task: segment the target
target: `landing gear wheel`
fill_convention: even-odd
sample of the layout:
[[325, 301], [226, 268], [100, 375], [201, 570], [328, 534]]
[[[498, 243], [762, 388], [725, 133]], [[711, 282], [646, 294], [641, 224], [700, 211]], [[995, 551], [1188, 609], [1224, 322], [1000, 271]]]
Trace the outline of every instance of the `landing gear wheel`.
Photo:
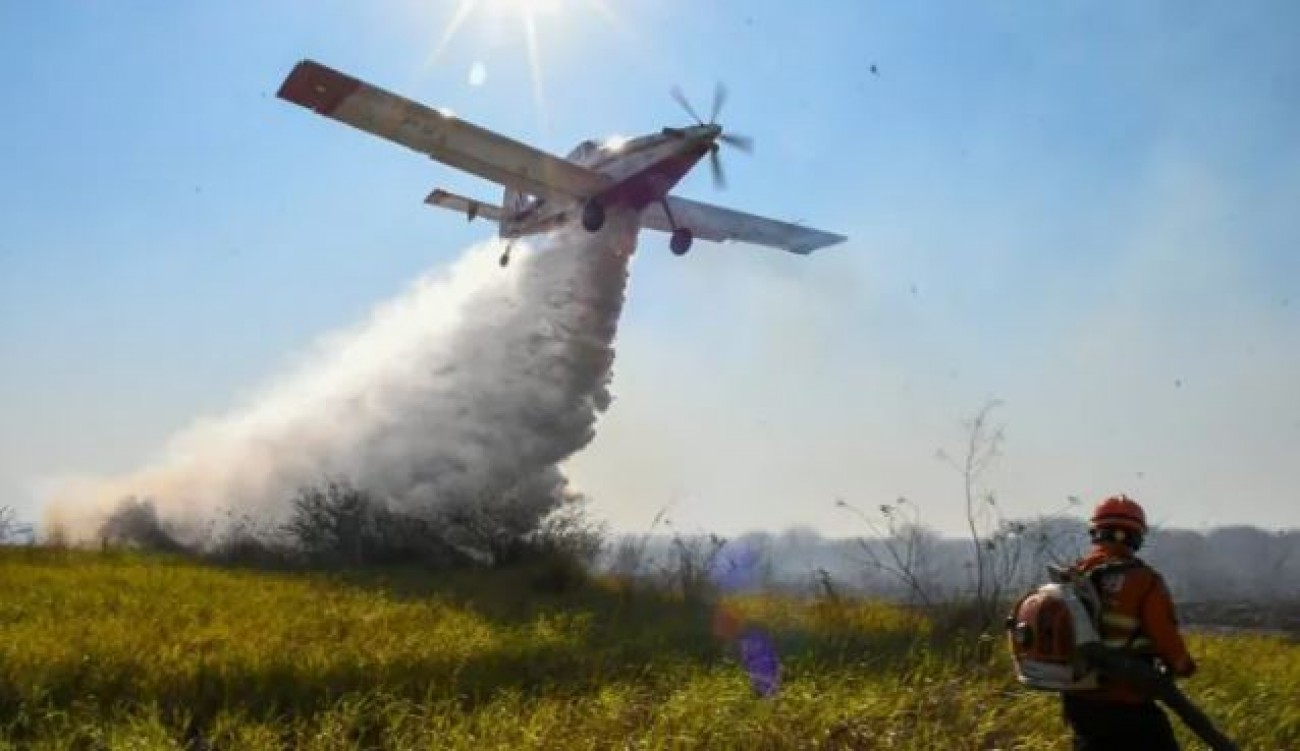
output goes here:
[[582, 218], [583, 228], [590, 232], [597, 232], [603, 227], [606, 217], [605, 207], [598, 201], [594, 199], [587, 202], [583, 209]]
[[690, 230], [685, 228], [678, 228], [672, 232], [670, 239], [670, 249], [676, 255], [681, 256], [688, 252], [691, 247], [693, 240], [693, 236]]

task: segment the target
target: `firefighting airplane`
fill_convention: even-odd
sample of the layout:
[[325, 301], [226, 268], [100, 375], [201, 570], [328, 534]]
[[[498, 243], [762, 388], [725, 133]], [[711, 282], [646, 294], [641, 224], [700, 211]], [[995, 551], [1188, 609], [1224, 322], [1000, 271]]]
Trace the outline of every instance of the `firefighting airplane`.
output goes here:
[[[669, 195], [669, 191], [708, 153], [716, 184], [725, 183], [718, 155], [719, 141], [748, 152], [753, 146], [747, 137], [726, 134], [714, 123], [726, 93], [721, 87], [716, 91], [711, 122], [703, 122], [676, 88], [672, 95], [696, 121], [695, 125], [662, 128], [661, 133], [600, 144], [585, 140], [565, 160], [457, 118], [448, 111], [433, 109], [363, 82], [307, 59], [296, 65], [277, 92], [281, 98], [412, 149], [448, 165], [502, 185], [505, 189], [501, 207], [436, 189], [426, 198], [426, 203], [499, 223], [499, 236], [509, 240], [555, 229], [576, 217], [588, 232], [597, 232], [604, 226], [607, 207], [627, 206], [640, 212], [640, 226], [670, 233], [670, 249], [678, 256], [687, 253], [695, 237], [715, 242], [738, 241], [805, 254], [847, 239], [843, 236]], [[500, 265], [508, 264], [510, 248], [508, 244]]]

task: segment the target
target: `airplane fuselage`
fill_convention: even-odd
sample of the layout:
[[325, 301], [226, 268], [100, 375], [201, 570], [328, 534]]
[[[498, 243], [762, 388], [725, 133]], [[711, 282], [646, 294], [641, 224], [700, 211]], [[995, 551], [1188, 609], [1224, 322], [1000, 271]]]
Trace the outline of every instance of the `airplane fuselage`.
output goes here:
[[662, 199], [714, 146], [715, 137], [722, 131], [718, 126], [704, 125], [685, 128], [665, 128], [662, 133], [624, 141], [616, 139], [607, 142], [598, 153], [604, 156], [586, 165], [610, 177], [616, 185], [608, 193], [605, 201], [626, 203], [638, 209]]
[[[663, 199], [698, 162], [713, 149], [721, 128], [715, 125], [699, 125], [682, 128], [666, 128], [660, 133], [629, 139], [610, 139], [602, 143], [583, 141], [566, 156], [567, 160], [606, 175], [612, 182], [612, 187], [585, 203], [598, 203], [601, 207], [626, 206], [638, 211]], [[500, 223], [500, 235], [504, 238], [513, 238], [553, 229], [586, 209], [577, 203], [528, 196], [507, 188], [503, 203], [505, 213]]]

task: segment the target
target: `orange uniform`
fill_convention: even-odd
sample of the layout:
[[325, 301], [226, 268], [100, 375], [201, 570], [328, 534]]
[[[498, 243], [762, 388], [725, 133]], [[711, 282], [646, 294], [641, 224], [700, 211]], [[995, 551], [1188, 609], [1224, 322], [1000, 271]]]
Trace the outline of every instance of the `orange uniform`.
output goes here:
[[[1179, 677], [1192, 676], [1196, 667], [1179, 632], [1172, 598], [1160, 574], [1139, 560], [1127, 546], [1110, 542], [1095, 543], [1090, 553], [1076, 564], [1076, 569], [1090, 574], [1096, 572], [1094, 580], [1102, 600], [1102, 626], [1100, 635], [1107, 646], [1127, 649], [1133, 652], [1159, 658]], [[1116, 679], [1103, 677], [1103, 686], [1094, 690], [1077, 692], [1078, 698], [1138, 703], [1150, 700], [1134, 688]]]

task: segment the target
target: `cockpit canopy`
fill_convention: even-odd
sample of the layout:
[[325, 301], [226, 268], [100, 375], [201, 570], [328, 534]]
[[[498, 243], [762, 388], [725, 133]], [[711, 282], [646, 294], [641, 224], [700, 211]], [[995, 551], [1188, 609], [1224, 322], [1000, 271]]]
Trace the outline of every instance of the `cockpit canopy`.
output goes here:
[[600, 146], [593, 140], [584, 140], [575, 147], [567, 156], [568, 161], [588, 166], [598, 157], [600, 150]]
[[577, 145], [566, 157], [569, 161], [591, 168], [596, 168], [607, 163], [616, 156], [633, 151], [658, 136], [630, 138], [619, 136], [612, 136], [602, 141], [585, 140]]

